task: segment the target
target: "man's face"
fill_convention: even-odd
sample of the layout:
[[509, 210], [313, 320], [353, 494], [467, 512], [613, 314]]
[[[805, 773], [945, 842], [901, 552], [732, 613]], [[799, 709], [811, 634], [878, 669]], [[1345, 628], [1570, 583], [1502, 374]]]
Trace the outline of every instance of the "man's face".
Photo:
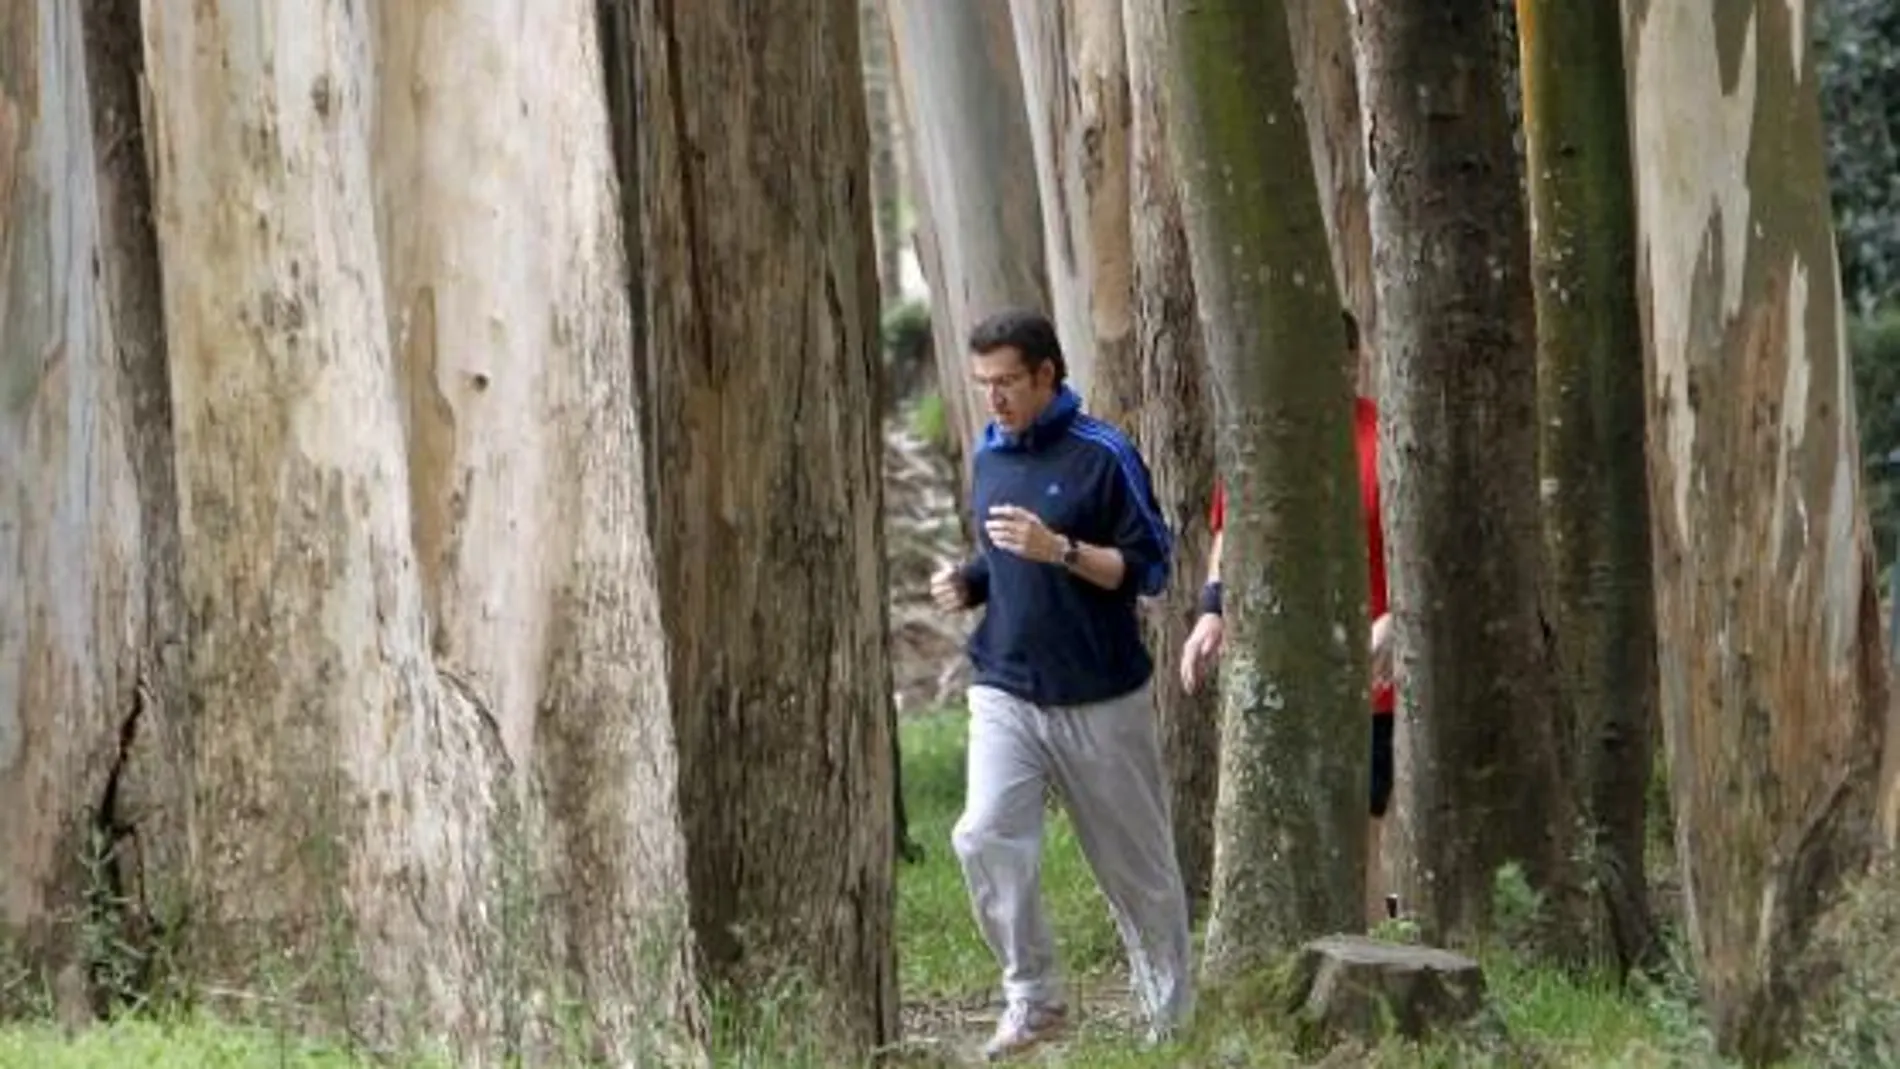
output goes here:
[[1047, 361], [1033, 371], [1025, 365], [1020, 350], [1012, 346], [1004, 346], [989, 352], [972, 355], [972, 375], [975, 386], [985, 397], [990, 412], [997, 424], [1010, 433], [1020, 433], [1029, 427], [1055, 395], [1055, 366]]

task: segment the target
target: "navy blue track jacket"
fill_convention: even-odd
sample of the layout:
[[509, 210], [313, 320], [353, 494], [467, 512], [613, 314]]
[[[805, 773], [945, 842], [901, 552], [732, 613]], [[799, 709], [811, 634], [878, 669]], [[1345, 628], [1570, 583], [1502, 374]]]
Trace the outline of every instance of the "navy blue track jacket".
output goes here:
[[[972, 603], [987, 607], [968, 645], [976, 685], [991, 686], [1039, 706], [1069, 706], [1101, 702], [1127, 694], [1147, 683], [1154, 669], [1137, 618], [1137, 597], [1161, 594], [1169, 578], [1172, 541], [1153, 496], [1148, 469], [1135, 447], [1118, 428], [1081, 412], [1079, 397], [1065, 385], [1030, 427], [1017, 436], [990, 425], [973, 459], [972, 501], [980, 554], [961, 569]], [[1120, 549], [1127, 567], [1120, 588], [1106, 591], [1059, 564], [1036, 563], [991, 545], [983, 530], [990, 508], [1011, 504], [1035, 512], [1052, 531], [1083, 543]]]

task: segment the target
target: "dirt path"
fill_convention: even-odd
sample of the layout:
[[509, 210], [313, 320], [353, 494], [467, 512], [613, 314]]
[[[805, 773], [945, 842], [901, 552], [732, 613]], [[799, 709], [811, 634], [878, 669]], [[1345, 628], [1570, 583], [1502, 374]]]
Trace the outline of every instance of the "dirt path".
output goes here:
[[[901, 1011], [904, 1040], [893, 1049], [893, 1064], [909, 1066], [953, 1066], [984, 1065], [980, 1049], [991, 1033], [1002, 1007], [987, 994], [906, 1000]], [[1141, 1030], [1125, 978], [1105, 975], [1070, 981], [1071, 1030], [1060, 1040], [1053, 1041], [1011, 1064], [1061, 1064], [1080, 1039], [1138, 1040]]]

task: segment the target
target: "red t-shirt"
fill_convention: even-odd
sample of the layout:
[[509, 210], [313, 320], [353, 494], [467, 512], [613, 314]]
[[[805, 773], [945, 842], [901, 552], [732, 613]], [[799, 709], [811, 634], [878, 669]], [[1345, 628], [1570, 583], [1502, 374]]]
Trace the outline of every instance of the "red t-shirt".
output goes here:
[[[1377, 410], [1374, 401], [1361, 397], [1355, 401], [1355, 437], [1363, 509], [1367, 528], [1369, 583], [1369, 621], [1387, 613], [1388, 605], [1377, 467]], [[1374, 713], [1389, 713], [1395, 709], [1395, 694], [1391, 684], [1383, 684], [1375, 688], [1372, 696]], [[1217, 482], [1210, 514], [1210, 527], [1218, 533], [1225, 523], [1225, 487]]]

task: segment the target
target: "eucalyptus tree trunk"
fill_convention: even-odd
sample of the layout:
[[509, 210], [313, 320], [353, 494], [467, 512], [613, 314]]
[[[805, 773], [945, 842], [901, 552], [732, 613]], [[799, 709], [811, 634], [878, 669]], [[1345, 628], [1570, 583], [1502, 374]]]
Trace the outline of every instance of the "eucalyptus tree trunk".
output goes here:
[[1753, 1064], [1785, 1054], [1815, 987], [1799, 963], [1819, 920], [1863, 866], [1893, 797], [1878, 785], [1879, 758], [1893, 737], [1872, 549], [1863, 505], [1855, 407], [1823, 154], [1823, 134], [1805, 4], [1635, 1], [1623, 10], [1648, 372], [1661, 714], [1668, 754], [1690, 945], [1718, 1043]]
[[[880, 321], [876, 336], [879, 355], [878, 408], [887, 417], [899, 400], [909, 375], [896, 376], [895, 355], [884, 346], [883, 316], [902, 301], [903, 249], [907, 242], [903, 229], [903, 178], [899, 164], [903, 157], [889, 24], [881, 9], [884, 0], [860, 0], [858, 23], [863, 49], [863, 74], [869, 146], [870, 182], [878, 272]], [[922, 860], [923, 850], [910, 836], [904, 799], [897, 702], [890, 702], [887, 730], [891, 749], [892, 842], [897, 857], [906, 861]]]
[[860, 0], [858, 8], [860, 34], [863, 45], [863, 77], [869, 144], [871, 196], [877, 256], [880, 310], [889, 310], [901, 300], [902, 251], [906, 241], [903, 233], [901, 182], [894, 66], [887, 21], [880, 9], [885, 0]]
[[1519, 0], [1522, 91], [1532, 220], [1541, 434], [1539, 450], [1551, 597], [1549, 608], [1565, 695], [1563, 754], [1591, 835], [1585, 857], [1601, 901], [1597, 946], [1623, 970], [1651, 960], [1658, 949], [1645, 872], [1645, 823], [1657, 693], [1653, 580], [1650, 557], [1642, 330], [1634, 280], [1636, 231], [1619, 20], [1610, 7], [1557, 0]]
[[[377, 87], [372, 166], [387, 342], [400, 397], [410, 536], [434, 664], [444, 679], [473, 689], [514, 782], [502, 805], [504, 879], [550, 897], [548, 908], [504, 894], [503, 938], [547, 959], [505, 968], [559, 973], [568, 998], [585, 998], [602, 1033], [641, 1036], [655, 1017], [678, 1011], [698, 1029], [690, 972], [670, 705], [638, 426], [627, 280], [594, 5], [572, 0], [553, 5], [494, 0], [480, 8], [444, 11], [393, 4], [376, 9]], [[560, 197], [547, 196], [549, 166], [569, 168]], [[556, 941], [536, 945], [531, 932], [547, 922]], [[501, 997], [526, 995], [531, 973]], [[643, 975], [665, 987], [628, 988]]]
[[925, 205], [930, 224], [932, 320], [941, 391], [963, 470], [987, 418], [970, 384], [967, 342], [972, 327], [983, 317], [1009, 306], [1048, 308], [1049, 298], [1034, 151], [1026, 111], [1008, 0], [885, 0], [903, 104], [917, 159], [913, 196]]
[[[1322, 208], [1326, 221], [1335, 279], [1347, 308], [1353, 312], [1364, 337], [1373, 337], [1377, 324], [1377, 296], [1374, 288], [1363, 124], [1358, 86], [1356, 46], [1352, 34], [1353, 15], [1347, 0], [1291, 0], [1286, 6], [1300, 94]], [[1376, 396], [1376, 358], [1370, 346], [1361, 346], [1355, 386], [1363, 396]]]
[[[1187, 237], [1167, 137], [1166, 12], [1151, 0], [1124, 0], [1123, 9], [1131, 110], [1129, 166], [1135, 332], [1142, 401], [1137, 431], [1164, 517], [1176, 536], [1175, 580], [1145, 615], [1146, 636], [1161, 665], [1171, 665], [1194, 623], [1199, 585], [1205, 574], [1211, 539], [1208, 517], [1214, 482], [1214, 432], [1206, 383], [1207, 370]], [[1154, 678], [1159, 730], [1170, 778], [1176, 851], [1190, 899], [1197, 911], [1204, 906], [1212, 882], [1214, 810], [1217, 784], [1219, 721], [1214, 687], [1188, 694], [1175, 671], [1163, 669]]]
[[1520, 864], [1533, 887], [1547, 894], [1550, 950], [1571, 951], [1576, 885], [1571, 873], [1574, 807], [1561, 771], [1557, 737], [1560, 691], [1540, 612], [1541, 531], [1536, 479], [1537, 401], [1534, 324], [1524, 206], [1498, 73], [1500, 59], [1490, 0], [1392, 0], [1360, 7], [1363, 106], [1368, 117], [1373, 249], [1381, 302], [1377, 341], [1383, 398], [1380, 441], [1385, 521], [1390, 532], [1402, 747], [1411, 757], [1409, 789], [1396, 802], [1411, 828], [1410, 858], [1398, 881], [1432, 941], [1473, 942], [1490, 933], [1495, 877], [1507, 863]]
[[1016, 43], [1035, 158], [1053, 312], [1074, 380], [1093, 414], [1132, 429], [1141, 399], [1134, 325], [1134, 275], [1130, 189], [1130, 93], [1121, 6], [1112, 0], [1012, 0]]
[[[49, 989], [62, 994], [61, 1014], [81, 1014], [134, 991], [113, 988], [147, 967], [153, 927], [177, 922], [184, 908], [185, 826], [176, 511], [166, 362], [138, 87], [140, 70], [137, 4], [38, 0], [13, 5], [0, 23], [0, 459], [0, 812], [0, 942], [33, 976], [0, 992], [0, 1015], [28, 1010], [25, 1000]], [[111, 962], [100, 958], [101, 932], [132, 957]]]
[[636, 20], [636, 101], [631, 115], [639, 150], [646, 328], [642, 349], [661, 452], [649, 458], [660, 494], [656, 544], [678, 734], [693, 921], [708, 972], [747, 999], [774, 997], [781, 981], [798, 980], [817, 1003], [808, 1008], [843, 1058], [859, 1058], [896, 1035], [897, 999], [893, 937], [892, 722], [882, 495], [877, 292], [856, 0], [762, 7], [748, 0], [643, 4]]
[[1343, 361], [1317, 357], [1344, 350], [1325, 223], [1313, 177], [1285, 12], [1268, 4], [1168, 0], [1171, 129], [1203, 319], [1229, 499], [1222, 576], [1229, 592], [1213, 896], [1207, 951], [1210, 974], [1226, 978], [1261, 969], [1300, 940], [1329, 932], [1363, 929], [1368, 732], [1365, 542], [1351, 424], [1352, 392]]
[[[176, 480], [180, 674], [149, 673], [100, 809], [136, 834], [138, 880], [118, 888], [147, 907], [174, 893], [192, 925], [173, 962], [201, 992], [277, 990], [318, 1024], [386, 1043], [445, 1041], [462, 1064], [547, 1060], [580, 1039], [590, 1056], [617, 1062], [698, 1058], [662, 641], [645, 530], [624, 282], [599, 81], [570, 74], [597, 69], [593, 8], [573, 2], [535, 12], [380, 12], [329, 2], [263, 25], [229, 3], [120, 9], [85, 25], [113, 153], [135, 145], [131, 85], [145, 83], [150, 203], [100, 211], [119, 238], [98, 246], [118, 315], [142, 315], [162, 303], [163, 326], [125, 332], [134, 403], [98, 409], [102, 433], [141, 441], [136, 501], [148, 518], [163, 505], [164, 463]], [[83, 538], [56, 546], [55, 577], [89, 568]], [[165, 542], [147, 517], [140, 566], [160, 575]], [[110, 151], [115, 197], [146, 195]], [[150, 207], [157, 248], [123, 237]], [[146, 825], [183, 825], [182, 845], [145, 838]], [[560, 197], [548, 197], [542, 175], [551, 162], [568, 176]], [[102, 510], [89, 526], [117, 533], [120, 521]], [[121, 616], [144, 627], [156, 600]], [[142, 399], [168, 389], [169, 412]], [[370, 78], [377, 55], [394, 79]]]

